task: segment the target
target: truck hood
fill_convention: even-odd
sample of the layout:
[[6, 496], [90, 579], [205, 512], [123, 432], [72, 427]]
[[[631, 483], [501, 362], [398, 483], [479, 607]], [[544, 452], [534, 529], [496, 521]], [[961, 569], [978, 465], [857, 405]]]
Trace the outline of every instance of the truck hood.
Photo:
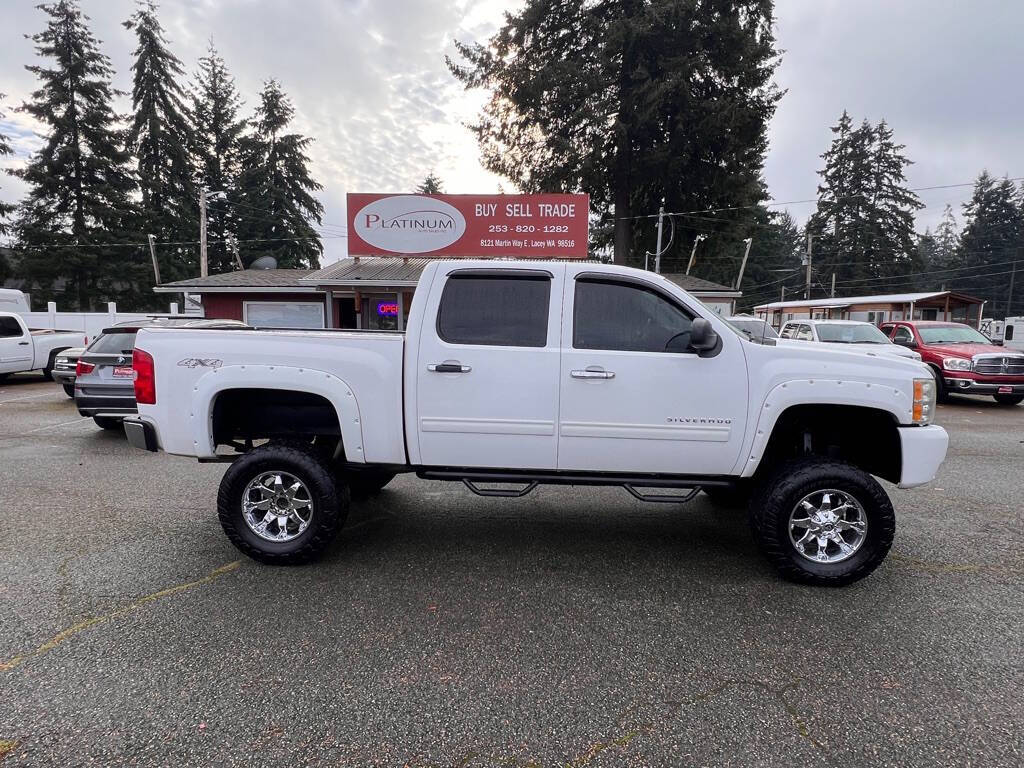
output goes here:
[[805, 374], [809, 376], [842, 375], [855, 379], [862, 378], [866, 381], [873, 381], [931, 376], [930, 370], [923, 363], [909, 357], [874, 350], [871, 345], [843, 344], [786, 340], [780, 340], [776, 346], [764, 347], [765, 355], [777, 361], [786, 363], [786, 368], [796, 375]]
[[803, 341], [778, 338], [775, 343], [779, 346], [805, 346], [821, 350], [829, 349], [844, 352], [860, 353], [875, 356], [887, 356], [904, 358], [917, 361], [918, 357], [914, 351], [896, 344], [872, 344], [866, 343], [860, 344], [825, 342]]
[[969, 359], [976, 355], [983, 354], [1000, 354], [1000, 349], [994, 345], [990, 345], [973, 343], [966, 343], [962, 344], [931, 344], [925, 345], [925, 349], [943, 356], [963, 358]]

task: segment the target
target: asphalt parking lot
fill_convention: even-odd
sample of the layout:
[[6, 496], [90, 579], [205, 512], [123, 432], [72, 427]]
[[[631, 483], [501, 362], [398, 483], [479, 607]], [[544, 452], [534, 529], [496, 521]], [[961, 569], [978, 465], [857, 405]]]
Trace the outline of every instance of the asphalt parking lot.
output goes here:
[[0, 766], [144, 765], [475, 766], [678, 766], [765, 765], [1018, 766], [1024, 759], [1024, 410], [966, 398], [939, 408], [938, 420], [951, 432], [951, 452], [936, 482], [920, 490], [892, 491], [899, 525], [891, 557], [871, 578], [839, 591], [802, 587], [780, 581], [756, 552], [742, 514], [714, 508], [704, 496], [686, 506], [644, 505], [618, 489], [541, 488], [523, 500], [480, 499], [461, 486], [398, 478], [377, 499], [354, 508], [347, 527], [326, 559], [312, 566], [274, 569], [241, 558], [220, 531], [213, 505], [223, 466], [140, 452], [79, 416], [57, 385], [20, 375], [0, 387]]

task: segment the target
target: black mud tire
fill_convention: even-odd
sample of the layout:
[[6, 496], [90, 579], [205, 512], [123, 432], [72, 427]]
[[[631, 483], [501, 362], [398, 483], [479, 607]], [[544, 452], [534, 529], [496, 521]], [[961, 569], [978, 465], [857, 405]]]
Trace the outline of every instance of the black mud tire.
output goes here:
[[943, 377], [936, 367], [929, 366], [935, 381], [936, 391], [936, 401], [939, 403], [950, 403], [950, 396]]
[[344, 473], [339, 477], [349, 485], [351, 492], [352, 500], [364, 500], [378, 494], [397, 475], [392, 472], [371, 469]]
[[[867, 576], [881, 564], [890, 549], [895, 531], [895, 513], [886, 492], [872, 476], [852, 465], [823, 457], [803, 457], [780, 465], [758, 484], [751, 501], [750, 518], [754, 538], [767, 558], [785, 579], [805, 584], [834, 587], [847, 585]], [[867, 538], [852, 557], [837, 563], [817, 563], [807, 559], [798, 552], [791, 541], [788, 528], [790, 512], [806, 495], [822, 489], [835, 489], [850, 494], [862, 505], [867, 519]]]
[[64, 391], [68, 398], [74, 399], [75, 394], [74, 383], [68, 384], [66, 383], [61, 385]]
[[729, 509], [744, 509], [749, 505], [753, 489], [749, 482], [740, 485], [717, 487], [705, 487], [701, 490], [710, 500], [714, 506]]
[[[308, 563], [318, 558], [328, 548], [343, 526], [348, 513], [350, 498], [348, 486], [338, 483], [327, 462], [311, 445], [307, 448], [289, 444], [267, 444], [250, 451], [234, 462], [223, 476], [218, 495], [218, 514], [221, 525], [229, 539], [239, 550], [254, 560], [274, 565], [292, 565]], [[255, 534], [244, 521], [242, 509], [242, 496], [249, 482], [264, 471], [285, 471], [299, 478], [308, 488], [313, 501], [313, 515], [308, 528], [298, 537], [286, 542], [266, 541]]]
[[114, 417], [98, 416], [94, 416], [93, 419], [97, 426], [104, 430], [113, 431], [123, 431], [123, 424], [122, 419]]
[[997, 394], [993, 396], [996, 402], [1001, 405], [1015, 406], [1024, 401], [1024, 395], [1016, 394]]

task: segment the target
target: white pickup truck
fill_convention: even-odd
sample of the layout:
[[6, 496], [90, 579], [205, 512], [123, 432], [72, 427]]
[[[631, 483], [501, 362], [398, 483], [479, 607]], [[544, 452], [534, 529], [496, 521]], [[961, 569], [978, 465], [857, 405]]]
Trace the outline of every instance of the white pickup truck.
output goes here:
[[69, 348], [82, 346], [87, 343], [84, 334], [79, 331], [44, 329], [29, 329], [20, 315], [10, 312], [0, 312], [0, 379], [11, 373], [40, 370], [46, 378], [51, 378], [55, 359], [58, 353]]
[[138, 415], [123, 422], [132, 445], [210, 461], [231, 461], [220, 486], [218, 506], [221, 525], [238, 549], [263, 562], [303, 562], [324, 551], [345, 520], [350, 500], [378, 490], [399, 472], [413, 472], [425, 479], [461, 481], [481, 495], [523, 496], [540, 483], [621, 486], [643, 501], [685, 502], [702, 490], [714, 497], [748, 497], [752, 531], [769, 559], [787, 578], [822, 585], [843, 585], [869, 574], [887, 556], [896, 526], [892, 504], [873, 474], [906, 488], [930, 482], [945, 456], [948, 438], [943, 428], [930, 424], [935, 408], [934, 378], [920, 363], [893, 358], [882, 361], [859, 353], [753, 342], [668, 280], [649, 272], [591, 263], [436, 261], [422, 275], [404, 334], [330, 330], [140, 330], [133, 358]]

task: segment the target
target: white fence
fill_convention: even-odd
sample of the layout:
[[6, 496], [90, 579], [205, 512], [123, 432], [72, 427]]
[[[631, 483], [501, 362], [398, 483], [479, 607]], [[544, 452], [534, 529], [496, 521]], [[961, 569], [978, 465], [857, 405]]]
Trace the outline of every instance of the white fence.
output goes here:
[[45, 312], [23, 312], [19, 313], [29, 328], [52, 328], [62, 330], [82, 331], [90, 341], [104, 329], [116, 323], [155, 317], [163, 317], [184, 316], [178, 310], [178, 303], [170, 303], [170, 312], [165, 314], [155, 313], [119, 312], [114, 301], [107, 304], [107, 312], [86, 313], [82, 312], [59, 312], [55, 302], [49, 302]]

